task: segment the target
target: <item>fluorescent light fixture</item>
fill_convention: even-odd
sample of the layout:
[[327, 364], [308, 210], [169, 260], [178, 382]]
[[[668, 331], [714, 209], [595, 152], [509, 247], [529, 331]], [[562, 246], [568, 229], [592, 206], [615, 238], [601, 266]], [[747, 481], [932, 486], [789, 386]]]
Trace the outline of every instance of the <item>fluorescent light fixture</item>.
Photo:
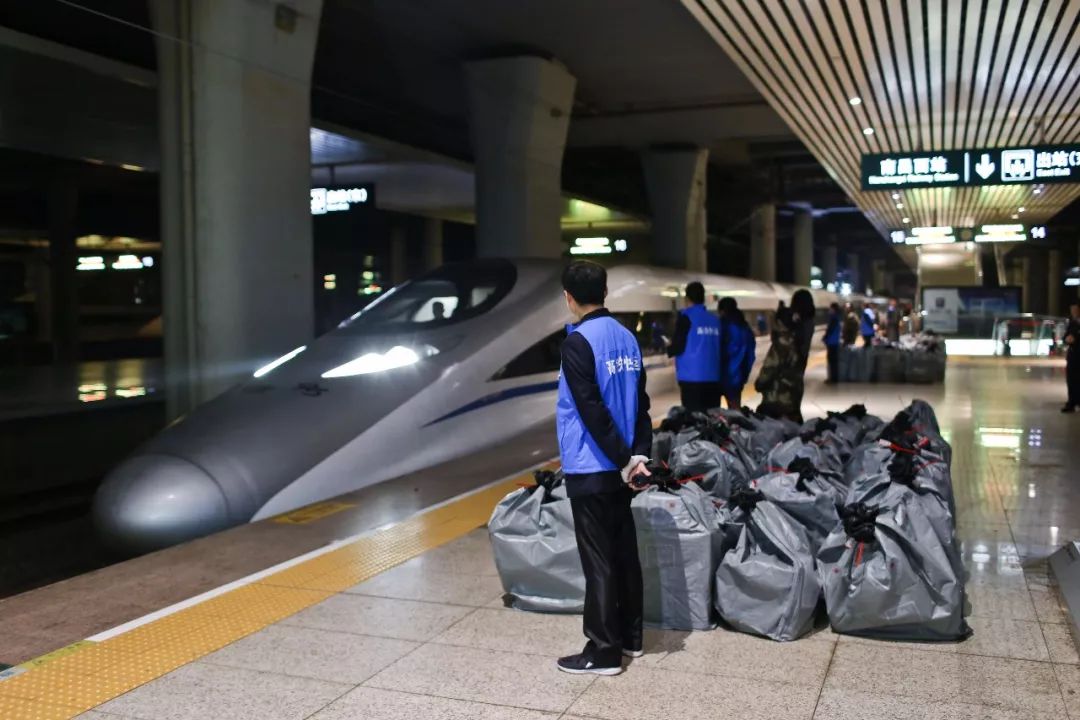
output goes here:
[[614, 250], [610, 247], [594, 248], [590, 248], [574, 246], [570, 250], [570, 255], [594, 255], [611, 254]]
[[268, 364], [258, 369], [252, 376], [258, 378], [262, 377], [281, 365], [294, 358], [306, 349], [306, 345], [297, 348]]
[[870, 136], [870, 135], [874, 134], [874, 129], [871, 127], [867, 127], [862, 130], [864, 135]]
[[892, 199], [895, 200], [899, 200], [900, 198], [900, 194], [898, 193], [893, 193], [892, 195]]
[[1018, 212], [1021, 213], [1025, 212], [1026, 210], [1026, 208], [1022, 206], [1018, 208]]
[[141, 261], [144, 267], [149, 268], [153, 267], [155, 262], [153, 256], [144, 256]]
[[906, 224], [911, 222], [909, 217], [904, 217], [903, 219], [902, 217], [902, 222]]
[[861, 104], [862, 101], [860, 97], [856, 96], [852, 96], [849, 100], [849, 104], [853, 106], [857, 106]]
[[[400, 345], [395, 346], [385, 353], [370, 352], [322, 374], [323, 379], [355, 376], [386, 371], [415, 364], [421, 359], [421, 355], [412, 349]], [[438, 353], [437, 348], [428, 346], [423, 349], [427, 357]]]
[[86, 257], [79, 257], [76, 269], [78, 271], [99, 271], [106, 269], [103, 256], [88, 256]]
[[1012, 224], [997, 224], [983, 225], [979, 227], [979, 233], [975, 235], [974, 240], [979, 243], [996, 242], [1021, 242], [1027, 240], [1025, 225], [1018, 223]]
[[135, 255], [126, 254], [124, 255], [120, 255], [116, 261], [112, 263], [111, 267], [115, 270], [141, 270], [144, 266], [141, 259]]
[[897, 203], [896, 206], [897, 209], [903, 209], [904, 206], [903, 203]]

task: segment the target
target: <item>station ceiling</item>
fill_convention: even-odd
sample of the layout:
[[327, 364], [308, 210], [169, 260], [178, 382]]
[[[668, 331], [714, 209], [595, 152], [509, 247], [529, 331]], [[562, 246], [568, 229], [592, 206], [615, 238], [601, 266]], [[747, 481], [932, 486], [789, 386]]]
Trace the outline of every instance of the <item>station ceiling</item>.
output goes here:
[[863, 153], [907, 153], [1056, 144], [1080, 141], [1077, 86], [1080, 81], [1080, 0], [924, 0], [918, 2], [822, 0], [814, 2], [782, 0], [681, 0], [683, 5], [753, 83], [880, 232], [911, 226], [951, 225], [961, 227], [1020, 220], [1032, 224], [1044, 223], [1080, 196], [1080, 184], [963, 187], [862, 191], [859, 160]]

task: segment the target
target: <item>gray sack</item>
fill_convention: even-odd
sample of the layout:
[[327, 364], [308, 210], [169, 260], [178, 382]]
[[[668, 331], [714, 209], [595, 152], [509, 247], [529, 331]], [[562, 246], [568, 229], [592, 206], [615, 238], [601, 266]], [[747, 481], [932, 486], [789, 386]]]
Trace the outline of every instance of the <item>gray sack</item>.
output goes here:
[[713, 497], [724, 499], [728, 498], [734, 488], [749, 482], [750, 468], [744, 455], [737, 443], [729, 440], [720, 445], [704, 440], [696, 439], [674, 449], [670, 456], [669, 464], [674, 476], [681, 479], [690, 478], [697, 478], [702, 489]]
[[718, 557], [719, 539], [715, 507], [711, 498], [692, 482], [682, 486], [651, 487], [639, 493], [633, 500], [631, 506], [635, 524], [644, 585], [644, 617], [646, 624], [670, 630], [705, 630], [713, 627], [711, 608], [712, 579]]
[[756, 491], [743, 489], [736, 497], [737, 504], [720, 509], [719, 518], [724, 534], [725, 553], [715, 576], [716, 609], [722, 618], [738, 630], [782, 641], [794, 640], [811, 630], [821, 593], [808, 538], [805, 532], [787, 514]]
[[540, 612], [565, 613], [581, 613], [584, 607], [585, 581], [577, 546], [570, 503], [562, 484], [548, 492], [543, 487], [523, 488], [510, 493], [496, 506], [488, 525], [496, 566], [504, 589], [516, 609]]

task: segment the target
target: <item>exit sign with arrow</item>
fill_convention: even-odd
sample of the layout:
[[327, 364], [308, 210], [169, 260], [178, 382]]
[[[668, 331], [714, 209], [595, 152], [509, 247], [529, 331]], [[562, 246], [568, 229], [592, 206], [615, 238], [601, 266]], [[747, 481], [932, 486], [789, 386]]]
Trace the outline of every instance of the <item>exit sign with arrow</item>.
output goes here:
[[891, 190], [910, 188], [993, 185], [1038, 184], [1080, 182], [1080, 144], [987, 149], [935, 151], [912, 153], [867, 154], [861, 158], [861, 184], [863, 190]]

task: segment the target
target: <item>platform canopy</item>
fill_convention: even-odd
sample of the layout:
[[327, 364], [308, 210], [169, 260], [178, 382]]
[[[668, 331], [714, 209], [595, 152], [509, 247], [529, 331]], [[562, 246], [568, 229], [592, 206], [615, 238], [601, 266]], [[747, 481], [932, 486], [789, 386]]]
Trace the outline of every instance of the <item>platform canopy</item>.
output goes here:
[[926, 0], [915, 2], [821, 0], [794, 2], [787, 0], [681, 0], [685, 6], [752, 81], [885, 238], [901, 228], [936, 226], [975, 228], [990, 223], [1023, 223], [1030, 227], [1041, 225], [1080, 195], [1080, 66], [1080, 0]]

